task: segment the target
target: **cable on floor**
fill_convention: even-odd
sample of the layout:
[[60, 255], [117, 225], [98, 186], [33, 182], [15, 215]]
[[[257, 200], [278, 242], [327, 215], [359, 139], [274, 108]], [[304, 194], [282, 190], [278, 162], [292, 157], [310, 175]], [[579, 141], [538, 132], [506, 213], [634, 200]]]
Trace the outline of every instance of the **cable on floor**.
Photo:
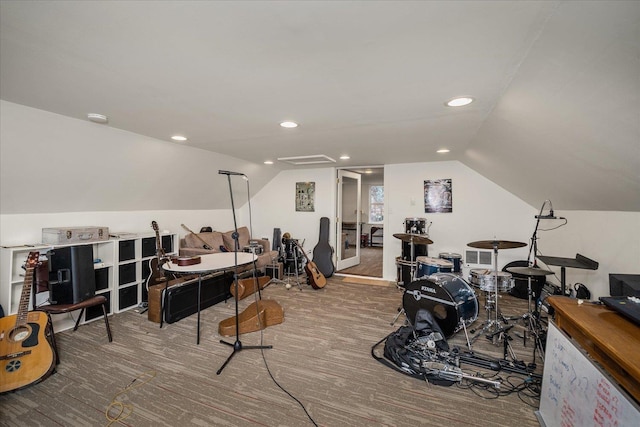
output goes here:
[[[139, 375], [131, 381], [131, 383], [121, 391], [114, 395], [111, 402], [105, 411], [106, 420], [108, 420], [107, 427], [111, 426], [115, 422], [123, 421], [133, 413], [134, 407], [132, 404], [125, 404], [124, 402], [117, 400], [119, 396], [140, 387], [144, 385], [156, 377], [156, 371], [150, 370]], [[114, 412], [118, 413], [114, 415], [110, 415]]]

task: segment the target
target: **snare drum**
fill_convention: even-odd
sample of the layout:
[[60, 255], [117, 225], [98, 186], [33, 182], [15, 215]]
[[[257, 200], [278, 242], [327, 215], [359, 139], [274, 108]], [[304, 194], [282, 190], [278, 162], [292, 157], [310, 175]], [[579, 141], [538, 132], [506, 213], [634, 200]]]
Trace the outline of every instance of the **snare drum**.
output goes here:
[[405, 232], [409, 234], [422, 234], [420, 235], [426, 234], [426, 218], [406, 218], [404, 223], [405, 225]]
[[453, 265], [453, 270], [451, 270], [455, 273], [461, 273], [461, 264], [462, 256], [457, 253], [453, 253], [447, 252], [445, 253], [441, 253], [439, 254], [439, 258], [444, 259], [452, 263]]
[[444, 259], [427, 257], [423, 256], [419, 256], [417, 259], [417, 274], [416, 276], [418, 279], [429, 276], [436, 273], [452, 272], [453, 267], [452, 263]]
[[470, 271], [471, 276], [470, 278], [471, 282], [482, 290], [488, 292], [508, 292], [514, 285], [512, 275], [507, 272], [497, 272], [497, 287], [496, 284], [496, 276], [495, 271], [484, 269], [475, 269]]
[[406, 286], [403, 298], [403, 308], [410, 322], [414, 324], [417, 311], [422, 308], [429, 310], [447, 338], [465, 326], [468, 326], [478, 318], [478, 301], [474, 291], [462, 277], [449, 273], [437, 273], [428, 277], [413, 282]]

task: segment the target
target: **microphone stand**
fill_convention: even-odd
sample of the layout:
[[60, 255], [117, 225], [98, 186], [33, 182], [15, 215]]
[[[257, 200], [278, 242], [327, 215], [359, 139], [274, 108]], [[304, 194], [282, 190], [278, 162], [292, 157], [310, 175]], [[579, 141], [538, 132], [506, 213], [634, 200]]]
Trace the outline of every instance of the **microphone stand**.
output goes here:
[[[537, 232], [539, 228], [540, 219], [541, 219], [544, 208], [547, 202], [552, 206], [550, 200], [545, 200], [542, 205], [540, 209], [539, 213], [536, 217], [537, 220], [533, 234], [531, 238], [531, 244], [528, 256], [527, 261], [528, 266], [535, 268], [537, 268], [537, 262], [536, 258], [537, 254]], [[533, 265], [531, 262], [532, 251], [533, 253]], [[554, 210], [551, 206], [551, 212]]]
[[[231, 236], [234, 240], [234, 272], [235, 300], [235, 316], [236, 338], [234, 343], [230, 343], [220, 339], [220, 343], [233, 347], [233, 351], [216, 373], [220, 375], [222, 371], [231, 360], [236, 353], [241, 351], [244, 349], [268, 349], [273, 347], [271, 346], [243, 346], [239, 338], [239, 314], [238, 303], [239, 299], [238, 286], [238, 264], [237, 255], [239, 248], [239, 236], [235, 211], [234, 201], [230, 175], [241, 175], [246, 178], [243, 174], [235, 173], [231, 173], [227, 171], [219, 171], [219, 174], [223, 174], [227, 175], [230, 195], [234, 226], [234, 231]], [[254, 255], [254, 275], [255, 273], [255, 253]]]

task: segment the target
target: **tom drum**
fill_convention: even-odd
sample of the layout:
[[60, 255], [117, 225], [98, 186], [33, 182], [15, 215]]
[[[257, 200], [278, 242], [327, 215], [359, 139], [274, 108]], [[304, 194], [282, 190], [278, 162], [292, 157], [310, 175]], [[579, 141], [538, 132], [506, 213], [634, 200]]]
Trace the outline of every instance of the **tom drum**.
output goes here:
[[404, 286], [409, 283], [413, 280], [412, 269], [415, 273], [417, 263], [414, 261], [405, 260], [400, 257], [396, 257], [397, 275], [397, 282], [398, 286]]
[[452, 263], [453, 265], [453, 270], [451, 270], [455, 273], [461, 273], [461, 271], [462, 255], [457, 253], [443, 252], [445, 253], [439, 253], [439, 258], [444, 259]]
[[412, 234], [422, 234], [420, 235], [426, 234], [426, 218], [406, 218], [404, 223], [405, 225], [405, 233]]
[[452, 272], [453, 267], [452, 263], [444, 259], [420, 256], [416, 258], [417, 264], [417, 273], [416, 277], [419, 279], [436, 273], [447, 272]]

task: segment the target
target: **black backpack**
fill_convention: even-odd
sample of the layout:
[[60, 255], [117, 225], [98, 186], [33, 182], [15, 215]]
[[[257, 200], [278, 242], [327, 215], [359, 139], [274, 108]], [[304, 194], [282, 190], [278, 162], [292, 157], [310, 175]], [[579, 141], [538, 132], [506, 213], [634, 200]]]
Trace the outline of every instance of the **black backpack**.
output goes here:
[[[446, 354], [449, 350], [449, 346], [440, 327], [433, 318], [430, 312], [425, 309], [419, 309], [416, 315], [415, 326], [403, 326], [374, 345], [371, 352], [373, 357], [385, 365], [414, 378], [426, 380], [435, 385], [450, 386], [455, 381], [444, 379], [424, 368], [424, 363], [440, 359], [439, 355], [442, 353]], [[384, 340], [384, 358], [377, 356], [374, 351]], [[427, 358], [424, 352], [417, 349], [425, 349], [424, 345], [413, 345], [416, 344], [425, 344], [429, 349]]]

